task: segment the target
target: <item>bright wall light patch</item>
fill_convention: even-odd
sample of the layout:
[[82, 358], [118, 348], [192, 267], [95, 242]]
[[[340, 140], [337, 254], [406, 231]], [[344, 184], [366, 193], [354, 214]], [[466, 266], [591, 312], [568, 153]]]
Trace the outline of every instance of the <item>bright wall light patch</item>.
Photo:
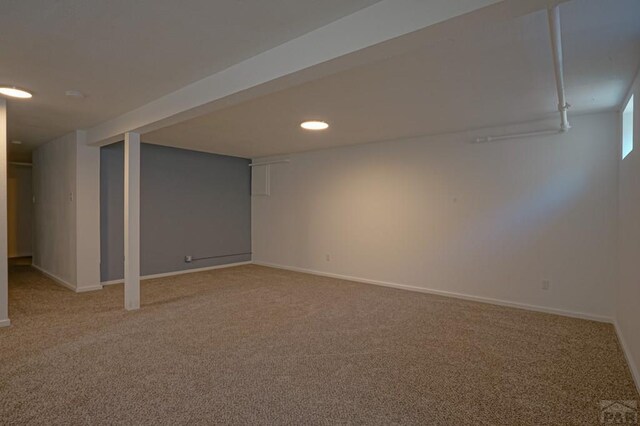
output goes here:
[[634, 127], [634, 95], [632, 95], [626, 105], [623, 111], [622, 116], [622, 160], [633, 151]]
[[310, 130], [324, 130], [328, 128], [329, 124], [323, 121], [306, 121], [300, 124], [300, 125], [303, 129]]
[[15, 98], [19, 98], [26, 99], [33, 97], [31, 93], [25, 90], [14, 87], [2, 86], [0, 86], [0, 94], [11, 97]]

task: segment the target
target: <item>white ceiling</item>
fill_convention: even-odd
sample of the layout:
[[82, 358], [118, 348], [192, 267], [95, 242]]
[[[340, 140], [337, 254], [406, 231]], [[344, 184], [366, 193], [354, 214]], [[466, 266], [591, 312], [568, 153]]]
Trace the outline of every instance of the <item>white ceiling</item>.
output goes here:
[[[459, 21], [449, 32], [441, 31], [438, 39], [425, 39], [419, 49], [259, 98], [144, 135], [143, 139], [147, 142], [246, 157], [257, 157], [318, 149], [334, 146], [449, 132], [543, 119], [555, 116], [557, 103], [546, 12], [541, 11], [506, 22], [491, 25], [473, 24], [460, 31]], [[637, 69], [640, 57], [640, 0], [574, 0], [561, 6], [568, 101], [573, 105], [570, 114], [598, 111], [618, 107]], [[313, 118], [328, 120], [332, 127], [322, 133], [309, 133], [298, 128], [300, 121]]]
[[[372, 4], [378, 0], [134, 0], [24, 0], [3, 2], [0, 14], [0, 84], [9, 84], [30, 89], [35, 97], [28, 101], [9, 101], [9, 138], [24, 141], [22, 146], [11, 146], [11, 155], [18, 158], [37, 145], [75, 129], [86, 128], [142, 105], [165, 94]], [[88, 96], [81, 100], [65, 98], [64, 92], [76, 88]]]

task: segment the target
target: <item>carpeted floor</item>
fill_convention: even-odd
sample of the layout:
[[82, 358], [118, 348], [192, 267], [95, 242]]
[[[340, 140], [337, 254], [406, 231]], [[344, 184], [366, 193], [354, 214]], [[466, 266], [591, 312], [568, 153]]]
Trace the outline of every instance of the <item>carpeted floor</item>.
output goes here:
[[124, 312], [122, 285], [107, 287], [102, 291], [78, 295], [56, 285], [28, 266], [12, 266], [10, 280], [10, 328], [0, 330], [0, 424], [399, 424], [482, 425], [542, 425], [599, 424], [599, 400], [639, 400], [611, 325], [307, 275], [251, 265], [142, 282], [142, 310]]

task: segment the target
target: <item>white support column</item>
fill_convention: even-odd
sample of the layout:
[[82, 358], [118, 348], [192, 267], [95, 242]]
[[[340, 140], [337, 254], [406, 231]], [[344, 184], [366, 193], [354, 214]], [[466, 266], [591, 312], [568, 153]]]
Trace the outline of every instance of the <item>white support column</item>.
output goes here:
[[125, 310], [138, 310], [140, 306], [140, 134], [130, 132], [125, 134], [124, 151], [124, 241], [125, 245], [124, 250], [125, 257], [124, 265]]
[[10, 324], [8, 313], [8, 254], [7, 231], [7, 115], [6, 100], [0, 98], [0, 327], [9, 326]]

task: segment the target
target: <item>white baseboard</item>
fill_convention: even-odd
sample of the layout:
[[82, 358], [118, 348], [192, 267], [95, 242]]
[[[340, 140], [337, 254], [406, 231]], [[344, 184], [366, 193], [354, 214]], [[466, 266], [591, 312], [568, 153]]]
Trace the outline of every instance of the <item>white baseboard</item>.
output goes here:
[[51, 279], [56, 283], [62, 286], [75, 292], [76, 291], [76, 287], [72, 284], [61, 278], [47, 271], [39, 266], [35, 264], [30, 265]]
[[90, 286], [78, 288], [75, 289], [76, 294], [77, 293], [81, 293], [95, 291], [104, 289], [103, 288], [103, 286], [99, 284], [97, 285]]
[[8, 319], [3, 319], [5, 320], [0, 320], [0, 328], [5, 327], [9, 327], [10, 325], [10, 320]]
[[626, 359], [636, 386], [637, 391], [640, 395], [640, 372], [634, 362], [632, 355], [626, 342], [623, 334], [616, 319], [616, 321], [614, 321], [614, 325], [619, 342], [624, 354]]
[[484, 303], [528, 310], [533, 311], [553, 314], [570, 317], [608, 323], [613, 323], [613, 318], [580, 312], [569, 311], [541, 306], [484, 297], [427, 288], [413, 286], [390, 282], [374, 280], [325, 272], [302, 268], [282, 265], [259, 261], [253, 261], [253, 264], [280, 269], [345, 280], [412, 291]]
[[[207, 267], [191, 269], [170, 272], [164, 273], [141, 276], [141, 280], [145, 280], [159, 278], [167, 277], [186, 274], [193, 273], [202, 272], [211, 270], [228, 268], [233, 267], [245, 265], [252, 264], [252, 261], [242, 261], [244, 262], [239, 262], [227, 264], [211, 266]], [[100, 284], [105, 285], [123, 284], [124, 280], [122, 279], [118, 279], [116, 280], [104, 281]]]
[[72, 284], [61, 278], [47, 271], [38, 265], [32, 264], [31, 266], [33, 267], [51, 279], [56, 283], [60, 285], [77, 293], [81, 293], [99, 290], [102, 290], [102, 285], [97, 285], [85, 287], [77, 288]]

